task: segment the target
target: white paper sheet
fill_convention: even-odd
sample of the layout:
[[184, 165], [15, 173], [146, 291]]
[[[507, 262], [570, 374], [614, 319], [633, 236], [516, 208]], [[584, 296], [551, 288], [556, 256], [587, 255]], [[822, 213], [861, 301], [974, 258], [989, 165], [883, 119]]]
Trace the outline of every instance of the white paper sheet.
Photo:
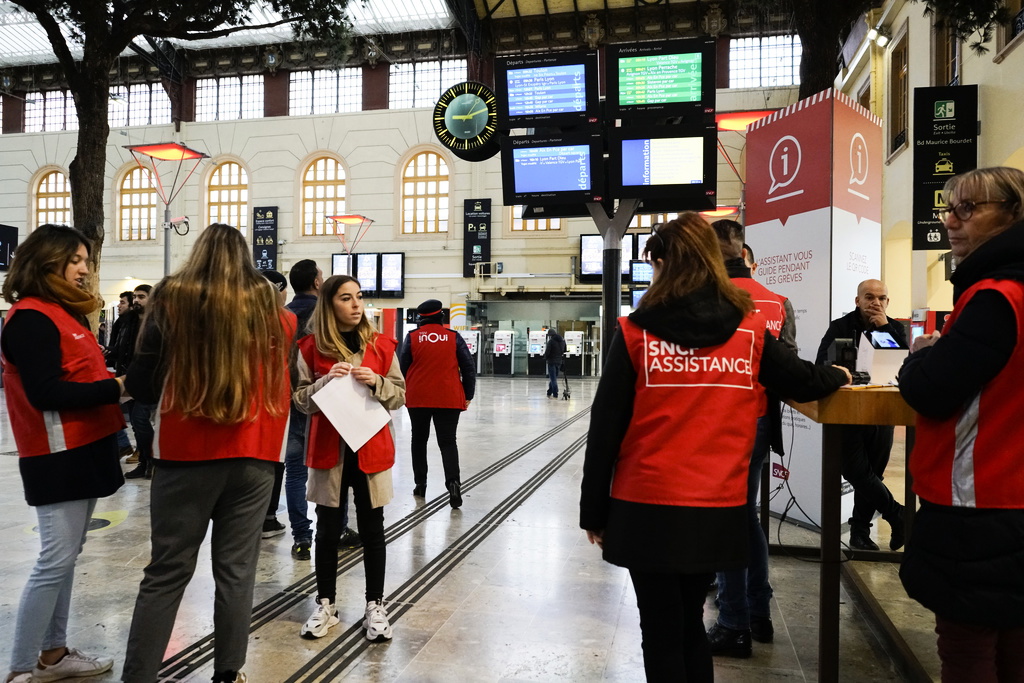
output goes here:
[[345, 442], [353, 451], [357, 451], [390, 420], [390, 413], [372, 394], [369, 386], [357, 382], [351, 374], [341, 377], [337, 377], [328, 382], [311, 397]]

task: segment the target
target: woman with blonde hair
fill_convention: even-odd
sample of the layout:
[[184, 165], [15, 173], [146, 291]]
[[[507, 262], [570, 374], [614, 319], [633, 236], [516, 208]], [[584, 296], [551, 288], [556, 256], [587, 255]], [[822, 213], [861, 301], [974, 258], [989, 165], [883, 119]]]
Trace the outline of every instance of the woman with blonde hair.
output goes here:
[[0, 340], [7, 410], [19, 457], [18, 463], [27, 503], [36, 509], [41, 550], [22, 593], [15, 629], [9, 682], [24, 683], [98, 674], [111, 668], [113, 659], [88, 655], [66, 645], [66, 638], [76, 559], [83, 549], [91, 516], [99, 498], [114, 494], [123, 484], [116, 435], [125, 426], [118, 403], [124, 385], [107, 371], [103, 355], [85, 317], [99, 308], [101, 303], [87, 290], [89, 244], [83, 234], [68, 226], [44, 225], [37, 228], [19, 245], [3, 286], [3, 298], [11, 304]]
[[152, 556], [141, 583], [130, 630], [123, 680], [132, 683], [151, 683], [156, 680], [183, 593], [194, 572], [199, 548], [212, 521], [212, 560], [215, 589], [214, 616], [214, 683], [245, 681], [240, 670], [246, 659], [255, 575], [263, 520], [273, 484], [275, 463], [281, 462], [289, 414], [288, 352], [295, 332], [295, 317], [280, 306], [277, 291], [254, 266], [245, 240], [235, 227], [215, 223], [202, 232], [185, 266], [153, 288], [138, 349], [127, 375], [127, 387], [136, 400], [156, 404], [153, 455], [155, 468], [151, 497]]
[[580, 523], [591, 543], [600, 545], [605, 561], [628, 568], [637, 597], [647, 680], [698, 683], [713, 681], [712, 656], [703, 625], [703, 607], [713, 572], [745, 567], [748, 553], [747, 492], [748, 466], [765, 386], [781, 396], [806, 401], [825, 396], [851, 380], [845, 369], [819, 367], [798, 357], [769, 333], [765, 316], [756, 311], [750, 295], [730, 281], [715, 232], [697, 213], [685, 212], [672, 222], [654, 228], [644, 250], [654, 269], [653, 281], [635, 313], [619, 319], [593, 405], [583, 472]]
[[337, 578], [337, 540], [342, 530], [340, 504], [352, 487], [359, 532], [362, 538], [366, 605], [362, 625], [369, 641], [391, 640], [392, 632], [383, 603], [386, 560], [383, 507], [393, 498], [391, 471], [396, 456], [390, 422], [354, 452], [317, 407], [311, 397], [332, 380], [350, 375], [356, 383], [366, 386], [374, 398], [392, 412], [405, 404], [405, 384], [396, 353], [397, 341], [376, 332], [364, 311], [360, 282], [347, 274], [329, 277], [321, 287], [313, 317], [313, 334], [299, 340], [298, 381], [293, 397], [296, 408], [310, 416], [307, 432], [308, 499], [316, 504], [317, 524], [314, 556], [317, 585], [317, 607], [300, 631], [304, 638], [321, 638], [339, 622], [335, 603]]

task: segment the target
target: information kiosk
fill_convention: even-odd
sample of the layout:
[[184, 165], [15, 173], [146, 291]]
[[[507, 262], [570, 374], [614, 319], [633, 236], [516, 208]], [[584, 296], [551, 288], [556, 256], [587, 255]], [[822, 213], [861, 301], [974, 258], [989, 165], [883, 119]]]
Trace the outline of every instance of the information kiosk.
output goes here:
[[542, 330], [536, 331], [530, 331], [528, 338], [528, 353], [527, 374], [531, 376], [546, 376], [546, 363], [544, 358], [544, 354], [546, 346], [547, 336], [546, 330]]
[[494, 332], [494, 338], [492, 351], [493, 357], [493, 371], [494, 375], [512, 375], [514, 372], [514, 339], [515, 333], [511, 331], [499, 330]]
[[567, 375], [582, 376], [586, 374], [584, 371], [584, 331], [566, 331], [564, 337], [566, 346], [566, 350], [564, 356], [564, 370]]

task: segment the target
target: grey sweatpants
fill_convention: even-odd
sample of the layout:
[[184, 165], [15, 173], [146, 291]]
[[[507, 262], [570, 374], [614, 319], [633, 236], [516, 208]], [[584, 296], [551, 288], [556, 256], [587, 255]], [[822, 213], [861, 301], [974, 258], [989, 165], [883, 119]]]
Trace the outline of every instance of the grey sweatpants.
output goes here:
[[152, 482], [151, 505], [152, 554], [140, 586], [129, 635], [122, 680], [131, 683], [154, 683], [160, 668], [183, 594], [194, 572], [200, 547], [212, 522], [211, 556], [215, 591], [214, 614], [214, 665], [216, 671], [239, 670], [245, 663], [250, 626], [254, 584], [262, 527], [274, 478], [274, 463], [246, 458], [236, 458], [189, 465], [157, 466]]

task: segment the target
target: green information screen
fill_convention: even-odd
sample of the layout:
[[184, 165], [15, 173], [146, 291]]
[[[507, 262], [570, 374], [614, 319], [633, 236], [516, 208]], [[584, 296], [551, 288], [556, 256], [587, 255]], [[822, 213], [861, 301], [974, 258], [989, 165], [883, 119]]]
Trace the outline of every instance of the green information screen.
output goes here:
[[701, 98], [701, 71], [702, 55], [698, 53], [673, 54], [633, 57], [623, 57], [618, 60], [619, 90], [619, 106], [653, 104], [699, 102]]

